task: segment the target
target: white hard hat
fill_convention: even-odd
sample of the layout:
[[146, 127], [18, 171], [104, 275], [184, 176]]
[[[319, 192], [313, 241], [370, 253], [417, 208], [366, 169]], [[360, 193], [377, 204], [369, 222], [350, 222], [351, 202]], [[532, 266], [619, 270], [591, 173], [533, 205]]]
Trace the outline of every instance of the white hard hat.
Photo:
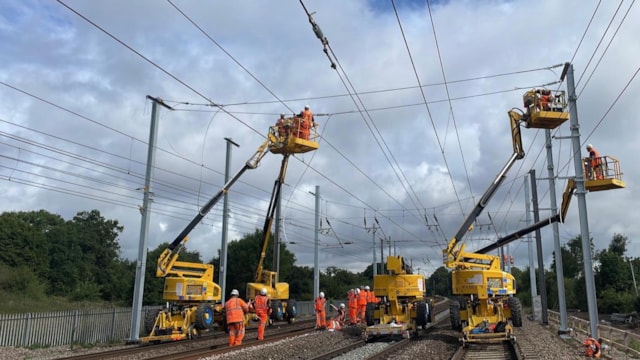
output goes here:
[[281, 116], [280, 117], [284, 118], [285, 116], [285, 114], [283, 113], [279, 115]]
[[267, 294], [267, 290], [266, 288], [262, 288], [260, 291], [260, 294], [264, 296], [265, 295]]
[[345, 304], [343, 303], [341, 303], [340, 306], [340, 308], [344, 309], [345, 308]]
[[231, 292], [231, 296], [239, 296], [239, 291], [237, 289], [233, 289]]
[[370, 290], [370, 288], [367, 284], [367, 287], [366, 285], [364, 289], [366, 290]]
[[588, 150], [593, 148], [592, 144], [587, 144], [586, 149], [588, 149]]
[[309, 109], [310, 108], [309, 105], [305, 105], [305, 109]]
[[325, 295], [324, 292], [320, 292], [319, 295], [320, 298], [324, 298]]

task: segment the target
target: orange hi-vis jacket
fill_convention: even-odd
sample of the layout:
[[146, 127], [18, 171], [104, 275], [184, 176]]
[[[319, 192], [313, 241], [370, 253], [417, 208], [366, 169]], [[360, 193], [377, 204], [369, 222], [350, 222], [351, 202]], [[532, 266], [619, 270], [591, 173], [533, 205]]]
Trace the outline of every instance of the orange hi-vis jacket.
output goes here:
[[248, 312], [248, 307], [247, 303], [243, 300], [237, 297], [233, 297], [225, 303], [226, 321], [228, 324], [233, 323], [244, 322], [244, 313]]
[[269, 297], [266, 295], [257, 294], [255, 298], [254, 304], [254, 308], [256, 311], [256, 313], [262, 312], [267, 313], [269, 309]]
[[377, 303], [377, 300], [375, 294], [373, 290], [371, 290], [367, 292], [367, 303]]
[[325, 298], [321, 298], [319, 297], [315, 299], [315, 310], [318, 311], [323, 311], [325, 310], [326, 300]]
[[362, 290], [358, 295], [357, 304], [361, 306], [365, 306], [367, 302], [368, 294], [368, 292], [364, 290]]
[[348, 308], [353, 308], [353, 309], [357, 308], [358, 303], [357, 302], [357, 295], [354, 293], [349, 295], [348, 304]]

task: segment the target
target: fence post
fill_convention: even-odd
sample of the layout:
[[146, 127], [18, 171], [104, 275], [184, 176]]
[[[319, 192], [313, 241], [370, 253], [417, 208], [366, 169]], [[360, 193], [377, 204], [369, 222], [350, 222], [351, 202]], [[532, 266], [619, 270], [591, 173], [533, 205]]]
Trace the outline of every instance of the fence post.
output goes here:
[[77, 343], [78, 327], [78, 320], [79, 322], [78, 316], [79, 318], [78, 310], [75, 310], [74, 313], [74, 317], [72, 331], [72, 336], [71, 340], [72, 344], [75, 343]]
[[116, 308], [113, 308], [111, 325], [111, 329], [108, 341], [111, 342], [113, 339], [115, 335], [114, 333], [115, 333], [116, 312]]
[[29, 337], [31, 322], [31, 313], [27, 313], [26, 316], [25, 328], [24, 329], [22, 342], [22, 346], [26, 347], [30, 346], [29, 341]]

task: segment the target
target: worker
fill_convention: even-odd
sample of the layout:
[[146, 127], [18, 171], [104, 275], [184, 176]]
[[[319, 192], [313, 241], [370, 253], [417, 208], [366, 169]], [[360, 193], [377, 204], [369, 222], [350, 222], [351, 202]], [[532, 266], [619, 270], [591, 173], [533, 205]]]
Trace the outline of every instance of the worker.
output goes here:
[[300, 136], [302, 139], [309, 140], [310, 138], [310, 133], [311, 129], [315, 122], [314, 121], [313, 114], [310, 110], [309, 105], [305, 105], [304, 109], [299, 115], [301, 119], [300, 126]]
[[361, 285], [359, 291], [357, 303], [358, 307], [358, 314], [359, 322], [362, 323], [366, 323], [365, 318], [366, 307], [367, 301], [367, 293], [366, 293], [364, 285]]
[[337, 311], [337, 315], [330, 320], [328, 324], [328, 330], [330, 331], [341, 330], [341, 327], [344, 326], [345, 318], [345, 305], [346, 304], [342, 303], [337, 307], [332, 304], [331, 303], [331, 307], [335, 309]]
[[239, 291], [234, 288], [231, 292], [231, 297], [225, 304], [225, 308], [227, 328], [229, 329], [229, 347], [241, 345], [245, 334], [244, 314], [248, 312], [249, 308], [247, 303], [239, 297]]
[[256, 315], [259, 320], [257, 334], [257, 340], [263, 340], [264, 336], [265, 328], [267, 324], [271, 310], [271, 300], [267, 294], [267, 288], [262, 288], [259, 294], [257, 294], [253, 303]]
[[541, 90], [540, 102], [541, 108], [543, 111], [549, 111], [551, 110], [550, 106], [551, 100], [552, 102], [551, 95], [551, 91], [547, 89], [542, 89], [544, 90]]
[[358, 322], [357, 318], [357, 314], [358, 306], [357, 301], [358, 297], [357, 296], [356, 289], [350, 289], [348, 293], [348, 307], [349, 323], [350, 325], [354, 325]]
[[601, 351], [600, 341], [597, 340], [589, 336], [585, 340], [583, 344], [585, 345], [585, 353], [587, 357], [598, 358], [602, 357], [601, 356]]
[[377, 304], [377, 299], [373, 290], [371, 290], [369, 286], [365, 286], [365, 290], [367, 293], [367, 303], [372, 303]]
[[285, 138], [288, 133], [288, 126], [286, 123], [285, 114], [281, 114], [279, 119], [277, 120], [276, 125], [281, 142], [284, 138]]
[[326, 305], [326, 301], [324, 292], [320, 292], [318, 297], [315, 300], [316, 323], [316, 329], [320, 330], [321, 329], [326, 329], [327, 325], [326, 320], [326, 311], [325, 307]]
[[602, 159], [598, 151], [594, 148], [592, 144], [587, 144], [586, 148], [589, 153], [589, 159], [587, 165], [587, 175], [590, 180], [603, 180]]

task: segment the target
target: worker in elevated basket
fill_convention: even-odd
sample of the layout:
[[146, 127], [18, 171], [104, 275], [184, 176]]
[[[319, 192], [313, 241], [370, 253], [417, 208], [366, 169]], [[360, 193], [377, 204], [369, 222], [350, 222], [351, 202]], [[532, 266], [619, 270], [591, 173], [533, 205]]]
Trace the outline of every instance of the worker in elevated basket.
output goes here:
[[231, 297], [225, 304], [226, 321], [229, 332], [229, 346], [234, 346], [241, 345], [245, 334], [244, 315], [249, 309], [248, 305], [244, 300], [240, 299], [238, 290], [234, 289], [231, 292]]

